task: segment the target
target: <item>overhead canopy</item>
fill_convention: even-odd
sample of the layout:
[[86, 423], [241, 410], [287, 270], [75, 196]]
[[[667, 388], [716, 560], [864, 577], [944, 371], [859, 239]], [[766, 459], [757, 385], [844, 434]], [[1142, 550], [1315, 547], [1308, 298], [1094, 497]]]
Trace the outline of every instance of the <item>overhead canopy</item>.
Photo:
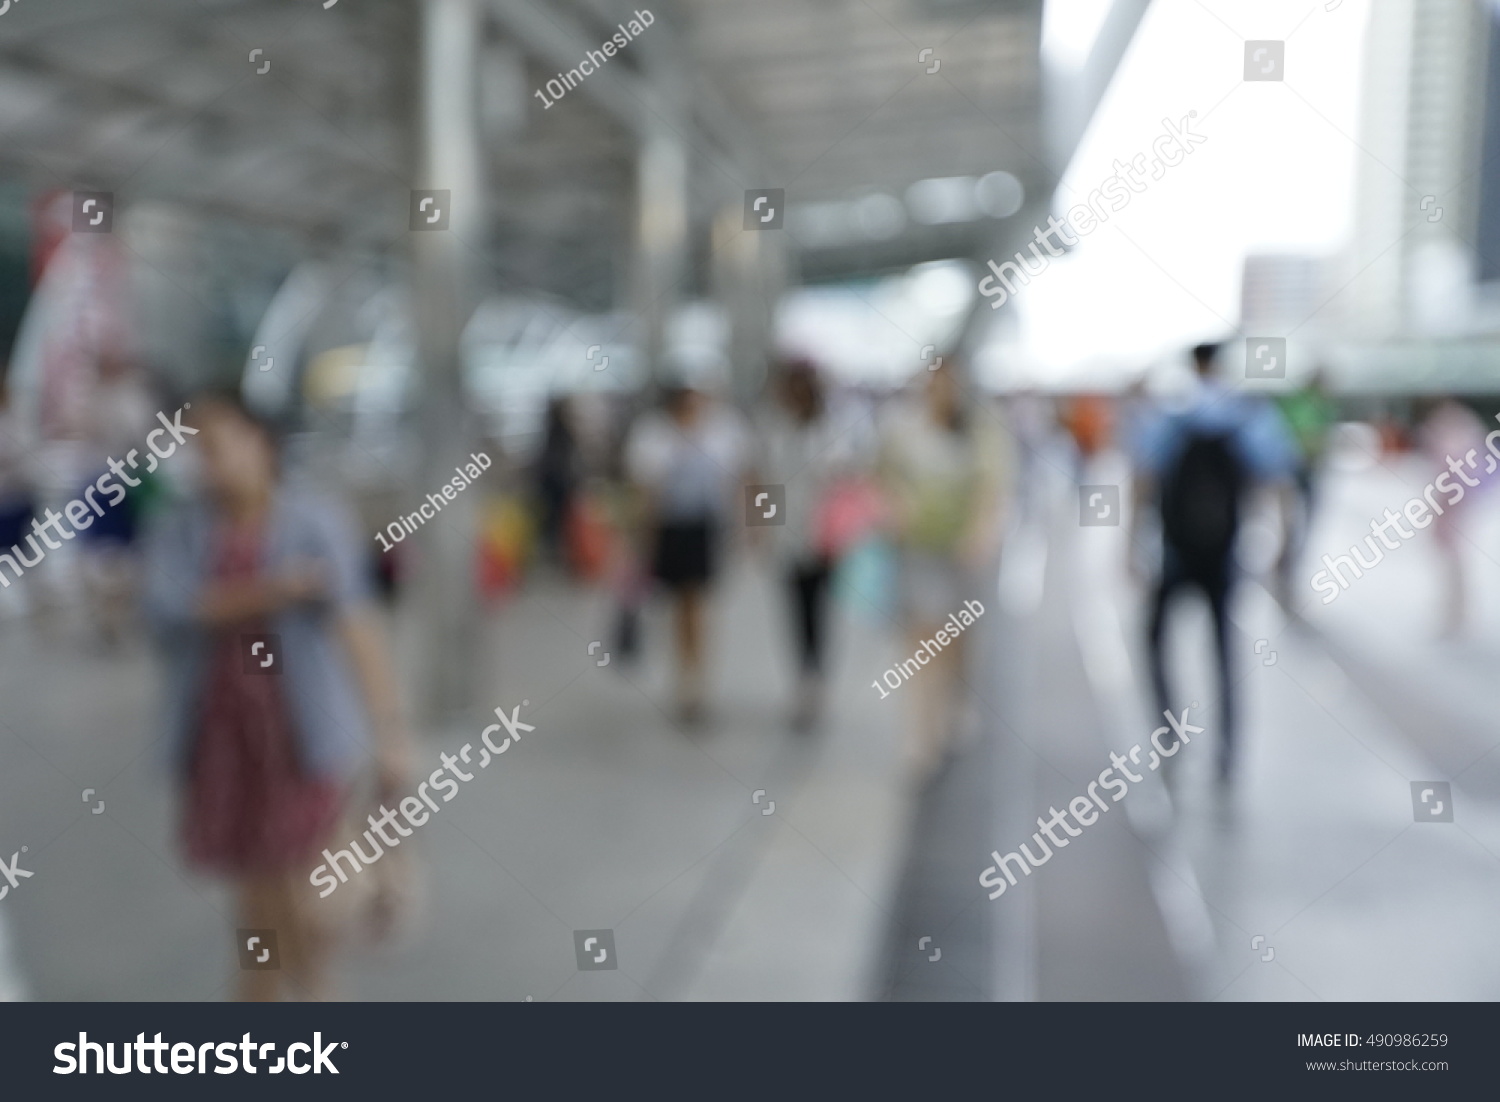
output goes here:
[[[639, 38], [550, 109], [532, 95], [550, 76], [581, 60], [644, 6], [636, 0], [480, 0], [486, 17], [479, 90], [492, 228], [479, 247], [502, 286], [541, 287], [595, 307], [617, 300], [630, 227], [636, 141], [648, 116], [669, 116], [690, 150], [690, 216], [701, 226], [750, 187], [783, 187], [792, 207], [882, 194], [900, 200], [918, 180], [1010, 172], [1029, 193], [1052, 186], [1039, 135], [1040, 0], [856, 0], [832, 5], [824, 0], [648, 0], [655, 21]], [[408, 227], [418, 0], [189, 0], [15, 0], [0, 23], [0, 164], [36, 187], [112, 189], [123, 202], [156, 198], [202, 212], [372, 246], [399, 246]], [[974, 236], [959, 224], [906, 221], [855, 242], [809, 244], [804, 264], [834, 274], [952, 255]]]

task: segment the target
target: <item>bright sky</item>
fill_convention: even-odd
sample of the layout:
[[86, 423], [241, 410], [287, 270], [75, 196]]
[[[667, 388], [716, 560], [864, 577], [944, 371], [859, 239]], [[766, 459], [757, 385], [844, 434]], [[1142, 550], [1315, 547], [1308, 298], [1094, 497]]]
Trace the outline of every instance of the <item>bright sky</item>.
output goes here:
[[[1130, 198], [1130, 203], [1015, 298], [1020, 348], [1002, 358], [1041, 381], [1132, 369], [1199, 339], [1225, 336], [1238, 324], [1241, 268], [1245, 254], [1269, 251], [1324, 255], [1337, 251], [1352, 233], [1360, 68], [1369, 0], [1154, 0], [1059, 189], [1055, 209], [1060, 216], [1113, 174], [1112, 161], [1148, 153], [1167, 116], [1176, 121], [1196, 109], [1193, 130], [1209, 138], [1189, 157]], [[1245, 40], [1285, 40], [1285, 81], [1243, 81]]]

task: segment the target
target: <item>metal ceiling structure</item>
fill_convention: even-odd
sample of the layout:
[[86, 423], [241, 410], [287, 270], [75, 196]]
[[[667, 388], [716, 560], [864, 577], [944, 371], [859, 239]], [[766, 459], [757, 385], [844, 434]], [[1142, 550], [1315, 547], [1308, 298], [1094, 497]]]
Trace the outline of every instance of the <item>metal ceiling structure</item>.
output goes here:
[[[633, 230], [636, 153], [645, 132], [654, 125], [680, 136], [689, 155], [688, 225], [700, 230], [750, 187], [782, 187], [792, 205], [880, 192], [897, 196], [918, 179], [1009, 171], [1034, 195], [1053, 185], [1041, 135], [1040, 0], [945, 3], [927, 0], [651, 0], [652, 26], [560, 102], [545, 109], [532, 92], [594, 50], [642, 5], [634, 0], [484, 0], [478, 86], [488, 229], [479, 249], [497, 286], [543, 289], [595, 307], [620, 299]], [[124, 204], [140, 198], [361, 247], [398, 248], [407, 229], [408, 193], [414, 185], [418, 0], [170, 0], [15, 0], [0, 20], [0, 164], [33, 187], [112, 189]], [[973, 251], [973, 228], [912, 225], [901, 235], [803, 258], [820, 275], [866, 270]]]
[[[424, 483], [438, 481], [478, 436], [463, 378], [463, 332], [477, 305], [496, 295], [561, 300], [584, 313], [617, 310], [629, 318], [627, 339], [657, 385], [680, 377], [667, 332], [685, 299], [713, 295], [726, 315], [733, 392], [748, 402], [763, 388], [777, 306], [795, 269], [803, 280], [875, 275], [929, 260], [1006, 253], [1046, 207], [1069, 148], [1043, 120], [1042, 0], [3, 0], [0, 4], [0, 171], [31, 192], [107, 192], [126, 219], [125, 247], [148, 269], [149, 243], [199, 241], [240, 285], [273, 254], [332, 260], [348, 273], [375, 270], [410, 293], [424, 473]], [[442, 716], [474, 699], [477, 618], [466, 587], [476, 521], [469, 501], [434, 535], [415, 581], [423, 614], [422, 711]], [[922, 217], [911, 186], [924, 182], [968, 195], [966, 211]], [[751, 189], [776, 195], [779, 233], [747, 232]], [[810, 240], [805, 215], [827, 211], [852, 234]], [[190, 227], [184, 232], [129, 233], [153, 208]], [[261, 348], [290, 373], [303, 358], [270, 333]], [[187, 317], [163, 312], [147, 330], [174, 335], [191, 326]], [[1113, 0], [1124, 26], [1138, 19], [1142, 0]], [[1011, 195], [999, 206], [981, 201], [986, 177]], [[1092, 87], [1103, 88], [1114, 62], [1093, 59]], [[184, 266], [174, 289], [188, 293], [203, 279]], [[194, 349], [186, 365], [201, 374], [204, 356]]]

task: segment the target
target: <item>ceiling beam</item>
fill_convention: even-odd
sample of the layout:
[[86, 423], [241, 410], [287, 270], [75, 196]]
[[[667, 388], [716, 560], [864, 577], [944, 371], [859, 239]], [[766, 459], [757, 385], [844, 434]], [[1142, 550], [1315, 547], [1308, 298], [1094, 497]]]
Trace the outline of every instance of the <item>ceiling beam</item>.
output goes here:
[[[599, 51], [602, 40], [586, 32], [576, 20], [556, 7], [549, 8], [533, 0], [489, 0], [488, 9], [501, 29], [534, 57], [561, 72], [575, 68], [589, 50]], [[582, 83], [578, 90], [637, 136], [645, 134], [648, 116], [652, 112], [664, 113], [666, 108], [651, 83], [631, 68], [622, 56], [618, 55]]]

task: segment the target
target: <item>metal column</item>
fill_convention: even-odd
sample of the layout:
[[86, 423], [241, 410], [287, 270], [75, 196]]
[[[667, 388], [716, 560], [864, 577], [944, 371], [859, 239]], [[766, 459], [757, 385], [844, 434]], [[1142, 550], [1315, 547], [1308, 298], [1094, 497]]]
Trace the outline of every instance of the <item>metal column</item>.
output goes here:
[[762, 396], [774, 347], [775, 309], [788, 281], [788, 253], [784, 231], [749, 232], [743, 228], [743, 204], [737, 198], [724, 204], [714, 222], [712, 244], [714, 293], [726, 311], [730, 327], [729, 354], [733, 395], [737, 402], [748, 405]]
[[[462, 392], [460, 336], [476, 302], [475, 278], [484, 220], [475, 74], [481, 24], [476, 0], [423, 0], [420, 11], [420, 66], [418, 76], [417, 188], [448, 191], [447, 230], [412, 231], [416, 342], [422, 391], [421, 428], [423, 461], [415, 496], [432, 492], [455, 476], [454, 468], [465, 462], [476, 441], [474, 420]], [[423, 529], [416, 587], [420, 639], [417, 706], [424, 719], [438, 721], [471, 705], [475, 697], [479, 627], [474, 594], [478, 494], [470, 491], [445, 504], [436, 521]]]
[[667, 325], [682, 293], [687, 267], [688, 208], [687, 181], [688, 165], [686, 144], [678, 129], [653, 117], [645, 127], [637, 158], [637, 218], [632, 287], [635, 308], [641, 323], [640, 346], [649, 377], [658, 384], [667, 380], [671, 373], [666, 363]]

